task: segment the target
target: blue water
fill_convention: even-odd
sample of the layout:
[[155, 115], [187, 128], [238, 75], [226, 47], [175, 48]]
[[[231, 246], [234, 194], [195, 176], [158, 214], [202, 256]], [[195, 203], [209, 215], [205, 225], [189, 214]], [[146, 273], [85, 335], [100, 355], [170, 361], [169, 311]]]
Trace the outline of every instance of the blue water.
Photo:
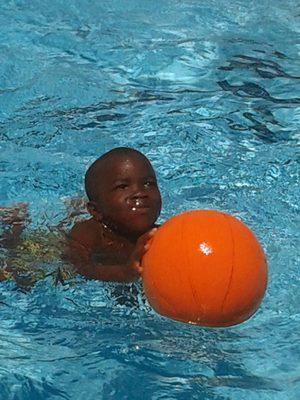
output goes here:
[[157, 171], [164, 201], [162, 220], [173, 214], [191, 208], [214, 208], [226, 211], [244, 220], [257, 234], [267, 253], [270, 271], [270, 280], [267, 294], [257, 314], [244, 324], [226, 329], [207, 329], [174, 322], [155, 314], [144, 300], [141, 287], [117, 285], [79, 279], [76, 283], [55, 287], [50, 279], [41, 280], [31, 291], [23, 292], [12, 282], [0, 282], [0, 400], [122, 399], [296, 400], [300, 398], [299, 259], [299, 133], [300, 110], [299, 15], [299, 1], [238, 0], [126, 1], [58, 0], [4, 1], [0, 3], [0, 121], [1, 151], [0, 204], [8, 205], [18, 201], [28, 201], [31, 217], [27, 232], [42, 227], [47, 230], [66, 216], [66, 200], [83, 193], [82, 184], [84, 171], [92, 160], [113, 147], [123, 145], [135, 147], [149, 156]]

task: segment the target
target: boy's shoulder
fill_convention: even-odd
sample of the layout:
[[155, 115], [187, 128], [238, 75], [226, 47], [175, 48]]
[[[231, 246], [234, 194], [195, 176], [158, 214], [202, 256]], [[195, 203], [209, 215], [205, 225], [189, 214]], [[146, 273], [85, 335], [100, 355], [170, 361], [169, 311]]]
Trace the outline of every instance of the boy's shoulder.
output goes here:
[[103, 230], [102, 226], [99, 222], [92, 218], [78, 222], [74, 225], [69, 234], [69, 238], [70, 240], [90, 249], [97, 248], [101, 241], [103, 234]]

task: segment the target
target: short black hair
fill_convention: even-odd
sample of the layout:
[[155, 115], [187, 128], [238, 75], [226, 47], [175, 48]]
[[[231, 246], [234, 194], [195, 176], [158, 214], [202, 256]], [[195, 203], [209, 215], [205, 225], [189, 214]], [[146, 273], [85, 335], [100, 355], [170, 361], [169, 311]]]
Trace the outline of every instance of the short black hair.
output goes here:
[[118, 147], [109, 151], [102, 155], [93, 162], [88, 169], [85, 175], [85, 189], [87, 197], [91, 201], [96, 201], [98, 194], [98, 187], [95, 183], [95, 181], [99, 176], [99, 172], [104, 161], [108, 159], [116, 156], [120, 156], [120, 157], [134, 154], [144, 158], [147, 162], [151, 165], [150, 161], [148, 160], [146, 156], [137, 150], [132, 148], [126, 147]]

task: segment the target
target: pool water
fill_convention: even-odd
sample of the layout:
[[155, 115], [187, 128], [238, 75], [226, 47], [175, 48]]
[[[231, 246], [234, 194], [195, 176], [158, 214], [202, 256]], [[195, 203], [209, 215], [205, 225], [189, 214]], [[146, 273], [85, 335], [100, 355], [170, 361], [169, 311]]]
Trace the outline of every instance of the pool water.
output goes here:
[[[299, 259], [299, 130], [300, 113], [299, 72], [299, 15], [296, 1], [190, 0], [175, 1], [65, 0], [39, 1], [10, 0], [0, 2], [0, 122], [1, 150], [0, 205], [28, 201], [31, 218], [26, 233], [39, 229], [49, 230], [67, 216], [67, 199], [83, 195], [83, 174], [93, 159], [113, 147], [126, 145], [139, 149], [151, 159], [157, 171], [164, 202], [161, 221], [178, 212], [193, 208], [213, 208], [223, 210], [240, 218], [254, 230], [266, 250], [270, 272], [268, 291], [260, 309], [249, 321], [234, 327], [223, 329], [210, 329], [178, 323], [157, 315], [146, 302], [140, 285], [121, 285], [78, 279], [54, 287], [51, 277], [41, 280], [30, 290], [22, 290], [12, 281], [0, 282], [0, 400], [81, 399], [124, 399], [295, 400], [300, 398]], [[7, 255], [3, 248], [1, 260]]]

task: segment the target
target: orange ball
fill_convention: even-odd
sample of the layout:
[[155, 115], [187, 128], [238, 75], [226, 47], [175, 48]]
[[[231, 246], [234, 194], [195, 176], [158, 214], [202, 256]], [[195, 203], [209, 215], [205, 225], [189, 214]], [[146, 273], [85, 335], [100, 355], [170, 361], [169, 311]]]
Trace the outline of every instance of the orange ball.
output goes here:
[[255, 236], [247, 226], [234, 217], [222, 212], [211, 210], [193, 210], [178, 215], [165, 222], [158, 230], [152, 240], [150, 248], [143, 258], [143, 282], [145, 293], [151, 306], [160, 314], [181, 321], [205, 326], [216, 327], [228, 326], [240, 323], [249, 318], [258, 308], [264, 295], [267, 284], [267, 264], [263, 250]]

